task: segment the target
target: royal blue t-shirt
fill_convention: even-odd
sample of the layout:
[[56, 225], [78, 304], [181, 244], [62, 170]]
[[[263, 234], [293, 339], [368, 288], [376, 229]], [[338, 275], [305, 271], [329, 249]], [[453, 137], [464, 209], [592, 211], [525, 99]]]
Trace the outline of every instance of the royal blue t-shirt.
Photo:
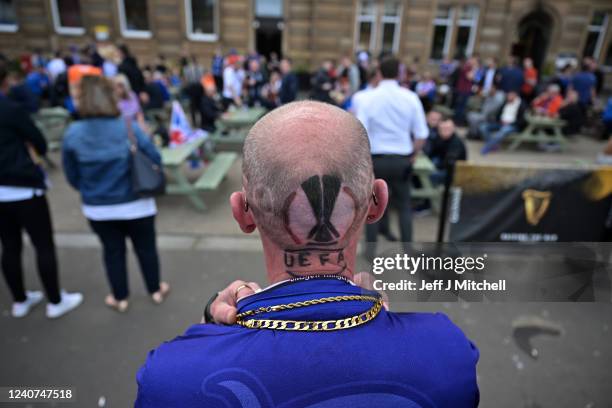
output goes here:
[[581, 71], [574, 75], [571, 81], [571, 85], [574, 90], [578, 93], [579, 98], [579, 102], [586, 105], [591, 103], [592, 91], [596, 83], [596, 79], [594, 75], [590, 72], [585, 71]]
[[524, 82], [524, 75], [522, 69], [518, 67], [514, 66], [508, 66], [501, 69], [500, 72], [499, 88], [506, 93], [513, 91], [519, 93]]
[[[136, 408], [170, 407], [193, 408], [229, 407], [344, 408], [398, 407], [417, 408], [469, 408], [478, 406], [479, 394], [476, 378], [477, 349], [445, 315], [425, 313], [393, 313], [383, 310], [372, 321], [350, 329], [331, 331], [280, 331], [208, 324], [193, 325], [184, 334], [150, 352], [146, 362], [136, 376], [139, 385]], [[339, 295], [361, 294], [376, 295], [351, 284], [335, 279], [312, 279], [307, 281], [289, 282], [275, 286], [239, 301], [239, 312], [272, 305]], [[339, 319], [359, 314], [371, 308], [372, 302], [352, 301], [331, 303], [260, 315], [256, 317], [290, 320], [326, 320]]]

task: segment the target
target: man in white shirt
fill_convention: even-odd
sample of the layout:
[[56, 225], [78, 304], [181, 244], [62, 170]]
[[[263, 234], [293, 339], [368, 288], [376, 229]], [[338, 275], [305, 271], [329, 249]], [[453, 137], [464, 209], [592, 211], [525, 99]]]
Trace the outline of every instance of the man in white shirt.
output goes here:
[[49, 61], [46, 68], [51, 78], [52, 82], [55, 82], [56, 78], [62, 73], [66, 72], [67, 67], [64, 60], [61, 58], [61, 54], [59, 51], [55, 51], [54, 58]]
[[494, 58], [487, 59], [485, 71], [482, 80], [482, 86], [481, 90], [483, 95], [488, 95], [491, 89], [495, 84], [495, 76], [497, 72], [496, 65], [496, 59]]
[[498, 148], [502, 141], [508, 136], [523, 129], [525, 124], [525, 113], [526, 107], [516, 91], [509, 91], [506, 96], [506, 100], [504, 104], [500, 109], [496, 117], [497, 121], [492, 123], [484, 123], [480, 128], [481, 133], [486, 142], [481, 150], [481, 154], [485, 155]]
[[[375, 176], [386, 181], [391, 191], [391, 204], [398, 207], [401, 241], [405, 243], [412, 241], [412, 222], [410, 192], [412, 165], [428, 136], [429, 132], [422, 104], [415, 93], [399, 86], [397, 80], [399, 69], [399, 61], [393, 57], [387, 57], [380, 62], [379, 68], [382, 79], [376, 88], [370, 92], [363, 106], [362, 120], [369, 136]], [[368, 244], [365, 256], [373, 258], [380, 224], [369, 224], [366, 229], [366, 237]], [[386, 223], [381, 221], [383, 227]]]
[[241, 57], [236, 55], [232, 55], [228, 57], [228, 65], [223, 72], [223, 90], [222, 94], [223, 98], [223, 104], [226, 110], [232, 103], [236, 106], [241, 106], [242, 102], [241, 100], [242, 88], [244, 77], [244, 73], [242, 69], [242, 64], [243, 62]]

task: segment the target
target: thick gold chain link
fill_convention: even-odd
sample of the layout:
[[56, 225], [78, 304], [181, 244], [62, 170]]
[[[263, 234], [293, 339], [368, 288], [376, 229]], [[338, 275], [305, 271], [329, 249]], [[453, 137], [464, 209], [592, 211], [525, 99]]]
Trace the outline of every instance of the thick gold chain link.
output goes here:
[[[368, 322], [375, 318], [383, 307], [383, 299], [379, 297], [360, 295], [344, 295], [338, 296], [309, 300], [285, 304], [263, 307], [241, 313], [237, 315], [237, 324], [248, 328], [257, 329], [283, 330], [290, 331], [329, 331], [346, 329], [358, 326]], [[314, 321], [279, 320], [275, 319], [254, 319], [244, 320], [245, 317], [250, 317], [259, 314], [292, 309], [315, 305], [343, 301], [371, 301], [375, 304], [368, 310], [358, 315], [336, 320]]]

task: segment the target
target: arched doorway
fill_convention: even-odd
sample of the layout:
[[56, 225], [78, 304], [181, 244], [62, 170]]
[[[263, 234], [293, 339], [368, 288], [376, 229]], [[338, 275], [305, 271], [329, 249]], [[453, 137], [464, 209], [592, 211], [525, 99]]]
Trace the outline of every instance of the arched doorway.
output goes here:
[[528, 14], [519, 21], [518, 28], [518, 42], [513, 45], [513, 55], [523, 58], [530, 57], [534, 62], [535, 67], [540, 70], [546, 59], [546, 55], [551, 38], [554, 20], [549, 13], [542, 9], [537, 9]]

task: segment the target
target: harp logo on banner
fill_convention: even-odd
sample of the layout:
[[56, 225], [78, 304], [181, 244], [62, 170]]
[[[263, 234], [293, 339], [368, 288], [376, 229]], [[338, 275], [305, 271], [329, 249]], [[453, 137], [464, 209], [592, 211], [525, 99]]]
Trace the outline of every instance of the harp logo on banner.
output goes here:
[[550, 191], [540, 191], [532, 189], [523, 190], [522, 196], [524, 203], [525, 212], [526, 218], [529, 224], [534, 226], [538, 224], [547, 211], [549, 207], [552, 194]]

